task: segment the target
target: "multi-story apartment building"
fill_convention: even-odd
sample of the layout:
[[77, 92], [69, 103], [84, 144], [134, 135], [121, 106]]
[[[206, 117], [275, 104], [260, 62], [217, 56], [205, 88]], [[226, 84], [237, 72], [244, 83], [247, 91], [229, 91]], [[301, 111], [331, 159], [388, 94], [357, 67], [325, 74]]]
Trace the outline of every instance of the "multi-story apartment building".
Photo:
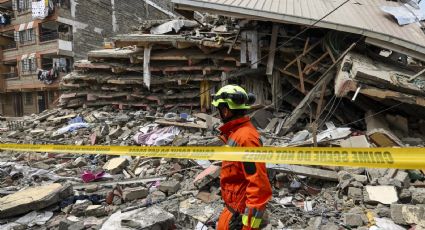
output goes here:
[[127, 33], [143, 19], [160, 19], [169, 18], [173, 13], [167, 10], [171, 3], [167, 0], [154, 1], [146, 0], [0, 0], [0, 114], [7, 116], [20, 116], [39, 112], [52, 107], [59, 96], [59, 83], [61, 78], [71, 71], [74, 61], [86, 58], [87, 52], [102, 46], [105, 39], [119, 33]]

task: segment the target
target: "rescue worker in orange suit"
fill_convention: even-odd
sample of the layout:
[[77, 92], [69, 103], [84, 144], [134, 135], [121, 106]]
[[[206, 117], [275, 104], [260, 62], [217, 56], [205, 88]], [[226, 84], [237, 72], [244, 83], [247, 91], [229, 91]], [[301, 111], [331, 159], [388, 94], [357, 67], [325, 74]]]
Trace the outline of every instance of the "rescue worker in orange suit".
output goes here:
[[[226, 206], [220, 215], [217, 227], [218, 230], [243, 230], [260, 229], [267, 222], [262, 218], [268, 201], [272, 198], [272, 189], [268, 177], [266, 167], [264, 163], [243, 162], [235, 162], [223, 161], [220, 177], [221, 194]], [[227, 85], [220, 89], [213, 97], [213, 106], [217, 107], [224, 125], [220, 128], [221, 134], [221, 138], [227, 146], [236, 147], [258, 147], [262, 146], [259, 133], [246, 115], [247, 111], [254, 102], [256, 98], [253, 94], [248, 94], [242, 87], [235, 85]]]

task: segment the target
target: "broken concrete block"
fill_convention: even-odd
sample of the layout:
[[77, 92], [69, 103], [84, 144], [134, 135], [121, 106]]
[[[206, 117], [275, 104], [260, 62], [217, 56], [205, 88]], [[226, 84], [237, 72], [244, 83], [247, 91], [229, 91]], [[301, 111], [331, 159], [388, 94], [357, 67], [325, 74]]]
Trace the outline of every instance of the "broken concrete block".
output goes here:
[[394, 203], [398, 201], [398, 198], [397, 191], [394, 186], [366, 186], [366, 192], [368, 199], [367, 198], [368, 203], [376, 203], [378, 202], [384, 204], [390, 204]]
[[95, 184], [91, 185], [89, 185], [85, 187], [85, 192], [89, 193], [93, 193], [97, 191], [99, 188], [99, 186]]
[[184, 177], [182, 174], [176, 173], [174, 174], [173, 174], [172, 178], [177, 181], [181, 181], [179, 182], [183, 181]]
[[391, 217], [393, 221], [397, 224], [405, 225], [410, 224], [418, 224], [422, 222], [424, 220], [425, 216], [425, 206], [421, 205], [412, 205], [396, 204], [392, 204], [391, 207]]
[[329, 223], [325, 224], [326, 225], [321, 226], [320, 230], [340, 230], [339, 226], [333, 223]]
[[115, 139], [122, 135], [123, 133], [123, 129], [122, 131], [121, 127], [118, 126], [118, 127], [111, 130], [110, 131], [108, 135], [111, 138]]
[[125, 140], [131, 135], [132, 131], [131, 130], [127, 130], [123, 132], [118, 138], [118, 139]]
[[51, 166], [43, 162], [37, 162], [33, 164], [32, 163], [32, 167], [41, 169], [48, 170], [50, 167]]
[[322, 224], [322, 217], [314, 217], [313, 219], [312, 217], [308, 223], [308, 228], [307, 226], [306, 230], [315, 230], [320, 229], [320, 228]]
[[172, 229], [175, 222], [175, 217], [170, 213], [158, 207], [154, 206], [147, 209], [138, 209], [131, 211], [123, 213], [120, 211], [116, 212], [109, 217], [102, 226], [99, 230], [111, 230], [132, 228], [133, 229], [152, 229], [150, 230], [159, 229]]
[[412, 200], [412, 192], [408, 189], [402, 189], [399, 195], [399, 198], [400, 202], [406, 204], [411, 202]]
[[385, 217], [390, 218], [391, 216], [391, 212], [390, 208], [384, 205], [380, 204], [379, 203], [374, 211], [377, 216], [383, 218], [381, 217]]
[[85, 216], [90, 216], [99, 217], [106, 216], [108, 213], [105, 207], [106, 206], [98, 205], [91, 205], [87, 207], [85, 211]]
[[87, 229], [97, 229], [102, 225], [105, 220], [106, 219], [94, 217], [89, 217], [84, 219], [84, 228]]
[[157, 167], [161, 165], [161, 159], [156, 158], [151, 160], [151, 164], [153, 167]]
[[79, 157], [75, 160], [73, 161], [75, 162], [72, 162], [73, 167], [74, 167], [78, 168], [83, 167], [87, 165], [87, 162], [85, 158], [83, 157]]
[[219, 199], [221, 198], [215, 193], [213, 193], [202, 191], [201, 191], [196, 195], [196, 199], [197, 198], [201, 200], [206, 203], [210, 203]]
[[221, 167], [213, 165], [211, 165], [194, 178], [194, 185], [198, 188], [200, 189], [219, 177]]
[[366, 169], [366, 171], [367, 173], [371, 179], [371, 181], [375, 180], [379, 180], [378, 179], [385, 176], [386, 174], [387, 176], [388, 169], [382, 168], [377, 169], [375, 168], [370, 168]]
[[128, 164], [128, 160], [126, 158], [116, 157], [118, 158], [113, 158], [108, 161], [103, 167], [103, 169], [107, 171], [111, 174], [117, 174], [121, 172]]
[[61, 230], [81, 230], [85, 229], [84, 224], [82, 221], [74, 222], [68, 220], [64, 220], [59, 223], [58, 229]]
[[405, 186], [403, 187], [408, 188], [410, 185], [410, 178], [408, 173], [404, 171], [399, 170], [394, 178], [396, 180], [401, 182], [402, 186]]
[[143, 167], [138, 167], [134, 172], [134, 173], [136, 176], [143, 175], [142, 172], [146, 171], [147, 170]]
[[274, 116], [273, 115], [270, 111], [264, 109], [260, 109], [260, 110], [255, 111], [251, 118], [251, 120], [254, 125], [255, 126], [259, 128], [264, 129], [266, 128], [270, 121]]
[[148, 189], [143, 187], [140, 187], [136, 188], [126, 188], [123, 192], [123, 197], [124, 201], [130, 201], [138, 199], [142, 199], [147, 197], [149, 193]]
[[365, 184], [369, 181], [368, 180], [367, 176], [363, 175], [359, 175], [355, 174], [354, 173], [353, 178], [356, 179], [354, 180], [363, 184]]
[[390, 168], [392, 169], [388, 169], [385, 176], [383, 177], [387, 178], [391, 178], [395, 177], [398, 171], [398, 169], [396, 169]]
[[166, 194], [158, 190], [155, 190], [157, 191], [153, 191], [150, 195], [149, 193], [148, 197], [152, 202], [153, 203], [167, 199], [166, 198]]
[[208, 204], [203, 202], [202, 201], [195, 198], [190, 198], [180, 202], [179, 208], [179, 212], [186, 215], [186, 216], [190, 217], [195, 224], [199, 221], [204, 223], [210, 219], [210, 217], [216, 213], [220, 213], [222, 208], [222, 205], [217, 202], [213, 202]]
[[180, 188], [181, 186], [180, 182], [174, 181], [163, 181], [159, 184], [161, 185], [158, 187], [159, 190], [169, 195], [176, 193]]
[[350, 173], [346, 171], [339, 171], [338, 174], [338, 181], [340, 182], [347, 181], [351, 181], [353, 178], [353, 174]]
[[352, 199], [356, 203], [358, 203], [363, 200], [363, 190], [359, 188], [351, 187], [349, 187], [348, 190], [348, 197]]
[[345, 225], [352, 227], [356, 227], [363, 226], [364, 224], [362, 216], [359, 214], [349, 213], [345, 213], [343, 216], [343, 220]]
[[12, 217], [17, 215], [26, 213], [30, 211], [43, 209], [60, 201], [72, 195], [73, 194], [72, 185], [63, 185], [55, 183], [53, 184], [36, 187], [31, 187], [7, 196], [0, 198], [0, 218]]
[[350, 148], [370, 148], [371, 146], [365, 135], [360, 135], [362, 136], [353, 136], [341, 141], [341, 147]]
[[72, 205], [72, 209], [70, 213], [70, 214], [74, 215], [78, 217], [80, 216], [84, 216], [85, 214], [86, 209], [93, 204], [91, 201], [87, 200], [77, 200], [75, 204]]
[[379, 178], [377, 182], [378, 182], [379, 185], [391, 185], [391, 183], [390, 178], [382, 177], [383, 178]]
[[411, 202], [413, 204], [425, 204], [425, 188], [415, 188], [411, 190], [412, 194], [411, 199], [412, 197]]

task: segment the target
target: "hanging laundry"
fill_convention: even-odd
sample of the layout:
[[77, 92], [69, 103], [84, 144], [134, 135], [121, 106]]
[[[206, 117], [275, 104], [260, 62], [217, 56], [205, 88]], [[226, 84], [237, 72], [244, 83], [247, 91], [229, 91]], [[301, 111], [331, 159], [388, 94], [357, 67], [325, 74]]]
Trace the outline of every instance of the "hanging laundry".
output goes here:
[[0, 14], [0, 25], [6, 25], [10, 24], [11, 20], [11, 17], [7, 14]]
[[49, 2], [51, 2], [52, 1], [44, 0], [40, 0], [38, 1], [33, 1], [32, 4], [32, 18], [35, 19], [40, 19], [42, 20], [46, 18], [49, 14]]
[[39, 70], [38, 73], [38, 80], [43, 82], [45, 84], [49, 85], [53, 83], [55, 79], [56, 80], [59, 77], [59, 73], [57, 69], [54, 68], [48, 71], [44, 70]]

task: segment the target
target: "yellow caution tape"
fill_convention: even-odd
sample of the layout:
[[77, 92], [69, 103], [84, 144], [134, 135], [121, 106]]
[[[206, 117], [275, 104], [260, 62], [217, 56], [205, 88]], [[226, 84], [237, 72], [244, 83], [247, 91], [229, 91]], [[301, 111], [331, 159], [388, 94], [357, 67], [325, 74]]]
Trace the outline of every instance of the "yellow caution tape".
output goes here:
[[260, 162], [280, 164], [316, 165], [381, 168], [416, 169], [425, 169], [425, 148], [323, 148], [319, 147], [313, 148], [297, 147], [293, 148], [279, 147], [261, 147], [257, 148], [233, 147], [150, 147], [128, 146], [83, 146], [61, 145], [41, 145], [19, 144], [0, 144], [0, 149], [5, 150], [28, 152], [64, 153], [71, 154], [92, 154], [115, 155], [174, 158], [202, 160], [215, 160], [249, 162]]

